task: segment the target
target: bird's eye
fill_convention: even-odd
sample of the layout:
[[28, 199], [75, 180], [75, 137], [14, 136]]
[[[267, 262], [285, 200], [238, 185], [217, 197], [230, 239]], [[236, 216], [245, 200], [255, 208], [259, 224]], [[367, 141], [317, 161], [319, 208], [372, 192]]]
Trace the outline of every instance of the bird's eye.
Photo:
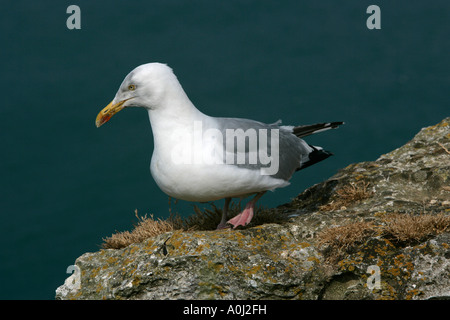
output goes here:
[[136, 89], [136, 86], [132, 84], [128, 86], [128, 90], [133, 91]]

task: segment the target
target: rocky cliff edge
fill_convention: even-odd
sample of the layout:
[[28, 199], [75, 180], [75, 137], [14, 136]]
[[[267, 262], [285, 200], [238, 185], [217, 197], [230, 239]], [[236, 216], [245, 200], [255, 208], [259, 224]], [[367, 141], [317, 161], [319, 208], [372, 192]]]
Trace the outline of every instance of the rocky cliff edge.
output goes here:
[[450, 299], [450, 117], [435, 125], [422, 129], [410, 142], [374, 161], [351, 164], [329, 179], [306, 190], [289, 203], [274, 209], [286, 218], [281, 223], [268, 223], [240, 230], [202, 231], [178, 231], [166, 232], [120, 249], [106, 249], [84, 254], [76, 260], [73, 273], [56, 291], [56, 299]]

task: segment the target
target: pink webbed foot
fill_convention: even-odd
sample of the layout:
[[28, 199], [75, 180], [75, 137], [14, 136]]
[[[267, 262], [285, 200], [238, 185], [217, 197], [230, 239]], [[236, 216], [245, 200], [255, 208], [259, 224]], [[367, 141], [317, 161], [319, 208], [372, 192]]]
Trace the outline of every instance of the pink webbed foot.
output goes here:
[[248, 224], [252, 219], [254, 211], [254, 204], [251, 200], [251, 202], [247, 204], [244, 210], [239, 214], [233, 218], [228, 221], [228, 223], [233, 225], [233, 229], [234, 229], [238, 226], [244, 226]]

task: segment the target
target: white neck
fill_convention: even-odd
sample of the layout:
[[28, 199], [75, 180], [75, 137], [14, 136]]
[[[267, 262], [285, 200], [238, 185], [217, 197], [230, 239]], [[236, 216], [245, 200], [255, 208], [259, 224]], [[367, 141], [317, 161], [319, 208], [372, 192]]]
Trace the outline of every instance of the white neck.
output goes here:
[[185, 93], [183, 89], [179, 85], [178, 92], [173, 92], [169, 95], [166, 96], [171, 97], [164, 99], [156, 109], [148, 109], [149, 117], [154, 139], [154, 144], [155, 150], [161, 146], [162, 141], [167, 141], [168, 137], [173, 136], [174, 132], [183, 128], [183, 130], [190, 130], [193, 126], [195, 121], [201, 121], [208, 117], [201, 112], [194, 106]]

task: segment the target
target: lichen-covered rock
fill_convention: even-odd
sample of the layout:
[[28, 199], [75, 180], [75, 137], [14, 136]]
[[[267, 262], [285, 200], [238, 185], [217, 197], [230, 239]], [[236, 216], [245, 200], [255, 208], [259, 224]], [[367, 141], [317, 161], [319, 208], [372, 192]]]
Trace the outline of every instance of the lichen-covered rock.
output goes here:
[[[374, 238], [368, 241], [354, 252], [337, 263], [338, 268], [321, 293], [321, 298], [328, 299], [450, 299], [450, 252], [449, 247], [450, 233], [437, 235], [435, 238], [413, 246], [399, 247], [387, 240]], [[370, 275], [367, 271], [370, 266], [377, 266], [379, 270], [379, 286], [371, 290], [367, 288]]]
[[273, 224], [240, 231], [172, 232], [166, 233], [138, 244], [134, 244], [119, 250], [109, 249], [94, 253], [87, 253], [77, 259], [76, 264], [81, 269], [81, 283], [80, 290], [67, 293], [61, 286], [57, 296], [63, 298], [116, 299], [253, 299], [271, 298], [289, 299], [302, 297], [315, 298], [321, 289], [306, 286], [312, 277], [324, 277], [314, 273], [321, 262], [321, 256], [309, 242], [299, 238], [288, 228]]
[[[78, 278], [72, 275], [56, 291], [56, 299], [415, 299], [450, 298], [450, 226], [430, 231], [429, 236], [407, 241], [396, 241], [382, 233], [375, 233], [330, 258], [333, 248], [324, 248], [320, 241], [320, 234], [331, 228], [347, 225], [359, 221], [383, 225], [383, 217], [391, 213], [450, 216], [450, 117], [436, 125], [423, 129], [407, 144], [381, 157], [377, 161], [353, 164], [343, 169], [329, 179], [308, 189], [288, 204], [278, 207], [278, 211], [291, 217], [289, 221], [278, 224], [267, 224], [239, 230], [168, 232], [122, 249], [106, 249], [83, 255], [76, 260]], [[360, 185], [364, 188], [363, 198], [347, 196], [343, 190], [351, 191]]]

